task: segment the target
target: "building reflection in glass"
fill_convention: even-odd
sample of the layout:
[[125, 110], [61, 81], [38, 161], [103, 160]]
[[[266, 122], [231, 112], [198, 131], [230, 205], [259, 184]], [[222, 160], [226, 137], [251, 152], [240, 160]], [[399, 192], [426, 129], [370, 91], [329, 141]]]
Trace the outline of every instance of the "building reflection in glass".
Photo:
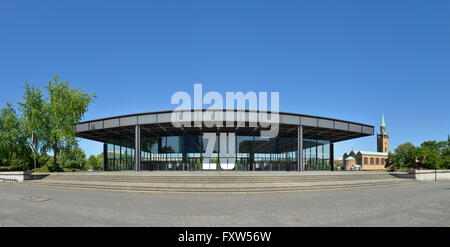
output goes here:
[[[223, 169], [220, 165], [221, 160], [220, 153], [220, 140], [218, 132], [212, 157], [205, 157], [207, 141], [201, 134], [193, 135], [189, 134], [165, 136], [141, 136], [141, 170], [170, 171], [228, 170], [235, 171], [297, 171], [297, 137], [290, 137], [262, 138], [258, 136], [235, 135], [236, 151], [233, 169]], [[106, 170], [113, 171], [134, 170], [134, 160], [135, 154], [133, 139], [117, 139], [110, 141], [107, 145], [107, 165]], [[330, 170], [330, 142], [326, 140], [308, 139], [303, 139], [303, 159], [302, 170]], [[229, 163], [228, 158], [221, 158]]]

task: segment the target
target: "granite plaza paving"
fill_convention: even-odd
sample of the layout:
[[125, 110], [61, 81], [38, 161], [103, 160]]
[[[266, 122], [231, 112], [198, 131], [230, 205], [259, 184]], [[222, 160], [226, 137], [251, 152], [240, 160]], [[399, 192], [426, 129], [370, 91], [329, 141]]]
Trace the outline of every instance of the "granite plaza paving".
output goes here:
[[68, 189], [37, 187], [20, 184], [0, 183], [0, 226], [446, 226], [450, 226], [450, 182], [429, 182], [371, 188], [331, 191], [287, 193], [239, 194], [192, 194], [188, 193], [158, 194], [132, 193], [77, 189]]

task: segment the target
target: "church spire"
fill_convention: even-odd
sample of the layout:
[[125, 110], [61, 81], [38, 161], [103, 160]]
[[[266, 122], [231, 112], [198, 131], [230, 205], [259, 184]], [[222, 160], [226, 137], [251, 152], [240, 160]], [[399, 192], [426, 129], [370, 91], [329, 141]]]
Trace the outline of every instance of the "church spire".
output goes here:
[[386, 153], [389, 152], [389, 134], [386, 130], [384, 115], [383, 112], [381, 118], [380, 133], [377, 134], [377, 151]]

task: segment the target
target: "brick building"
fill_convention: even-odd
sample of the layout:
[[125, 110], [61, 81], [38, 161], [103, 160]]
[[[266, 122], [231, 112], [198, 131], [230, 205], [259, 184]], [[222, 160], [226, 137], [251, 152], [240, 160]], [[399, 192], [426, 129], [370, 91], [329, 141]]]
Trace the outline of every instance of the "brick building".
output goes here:
[[345, 170], [380, 170], [385, 169], [385, 164], [388, 157], [389, 147], [389, 132], [386, 132], [386, 128], [385, 124], [384, 115], [382, 115], [381, 123], [380, 127], [380, 131], [377, 135], [377, 152], [367, 151], [356, 151], [352, 150], [350, 153], [345, 153], [343, 157]]

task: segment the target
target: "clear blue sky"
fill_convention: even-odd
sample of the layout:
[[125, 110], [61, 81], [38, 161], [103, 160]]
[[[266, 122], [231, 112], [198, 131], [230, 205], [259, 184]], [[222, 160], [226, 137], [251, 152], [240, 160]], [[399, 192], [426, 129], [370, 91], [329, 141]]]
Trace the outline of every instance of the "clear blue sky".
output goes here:
[[[170, 100], [172, 94], [180, 90], [192, 92], [194, 83], [204, 83], [204, 91], [280, 91], [280, 110], [342, 119], [375, 125], [378, 131], [381, 113], [385, 114], [387, 128], [391, 133], [391, 148], [410, 140], [414, 145], [430, 139], [444, 140], [450, 132], [450, 1], [405, 1], [334, 1], [139, 1], [15, 1], [2, 1], [0, 8], [0, 62], [1, 104], [20, 102], [26, 80], [35, 85], [43, 85], [57, 73], [64, 79], [70, 79], [72, 86], [82, 88], [91, 93], [97, 93], [98, 98], [85, 115], [86, 120], [122, 114], [173, 109]], [[370, 136], [336, 144], [336, 156], [341, 157], [343, 153], [352, 149], [376, 151], [376, 136]], [[89, 155], [101, 153], [102, 144], [83, 140], [81, 145]]]

